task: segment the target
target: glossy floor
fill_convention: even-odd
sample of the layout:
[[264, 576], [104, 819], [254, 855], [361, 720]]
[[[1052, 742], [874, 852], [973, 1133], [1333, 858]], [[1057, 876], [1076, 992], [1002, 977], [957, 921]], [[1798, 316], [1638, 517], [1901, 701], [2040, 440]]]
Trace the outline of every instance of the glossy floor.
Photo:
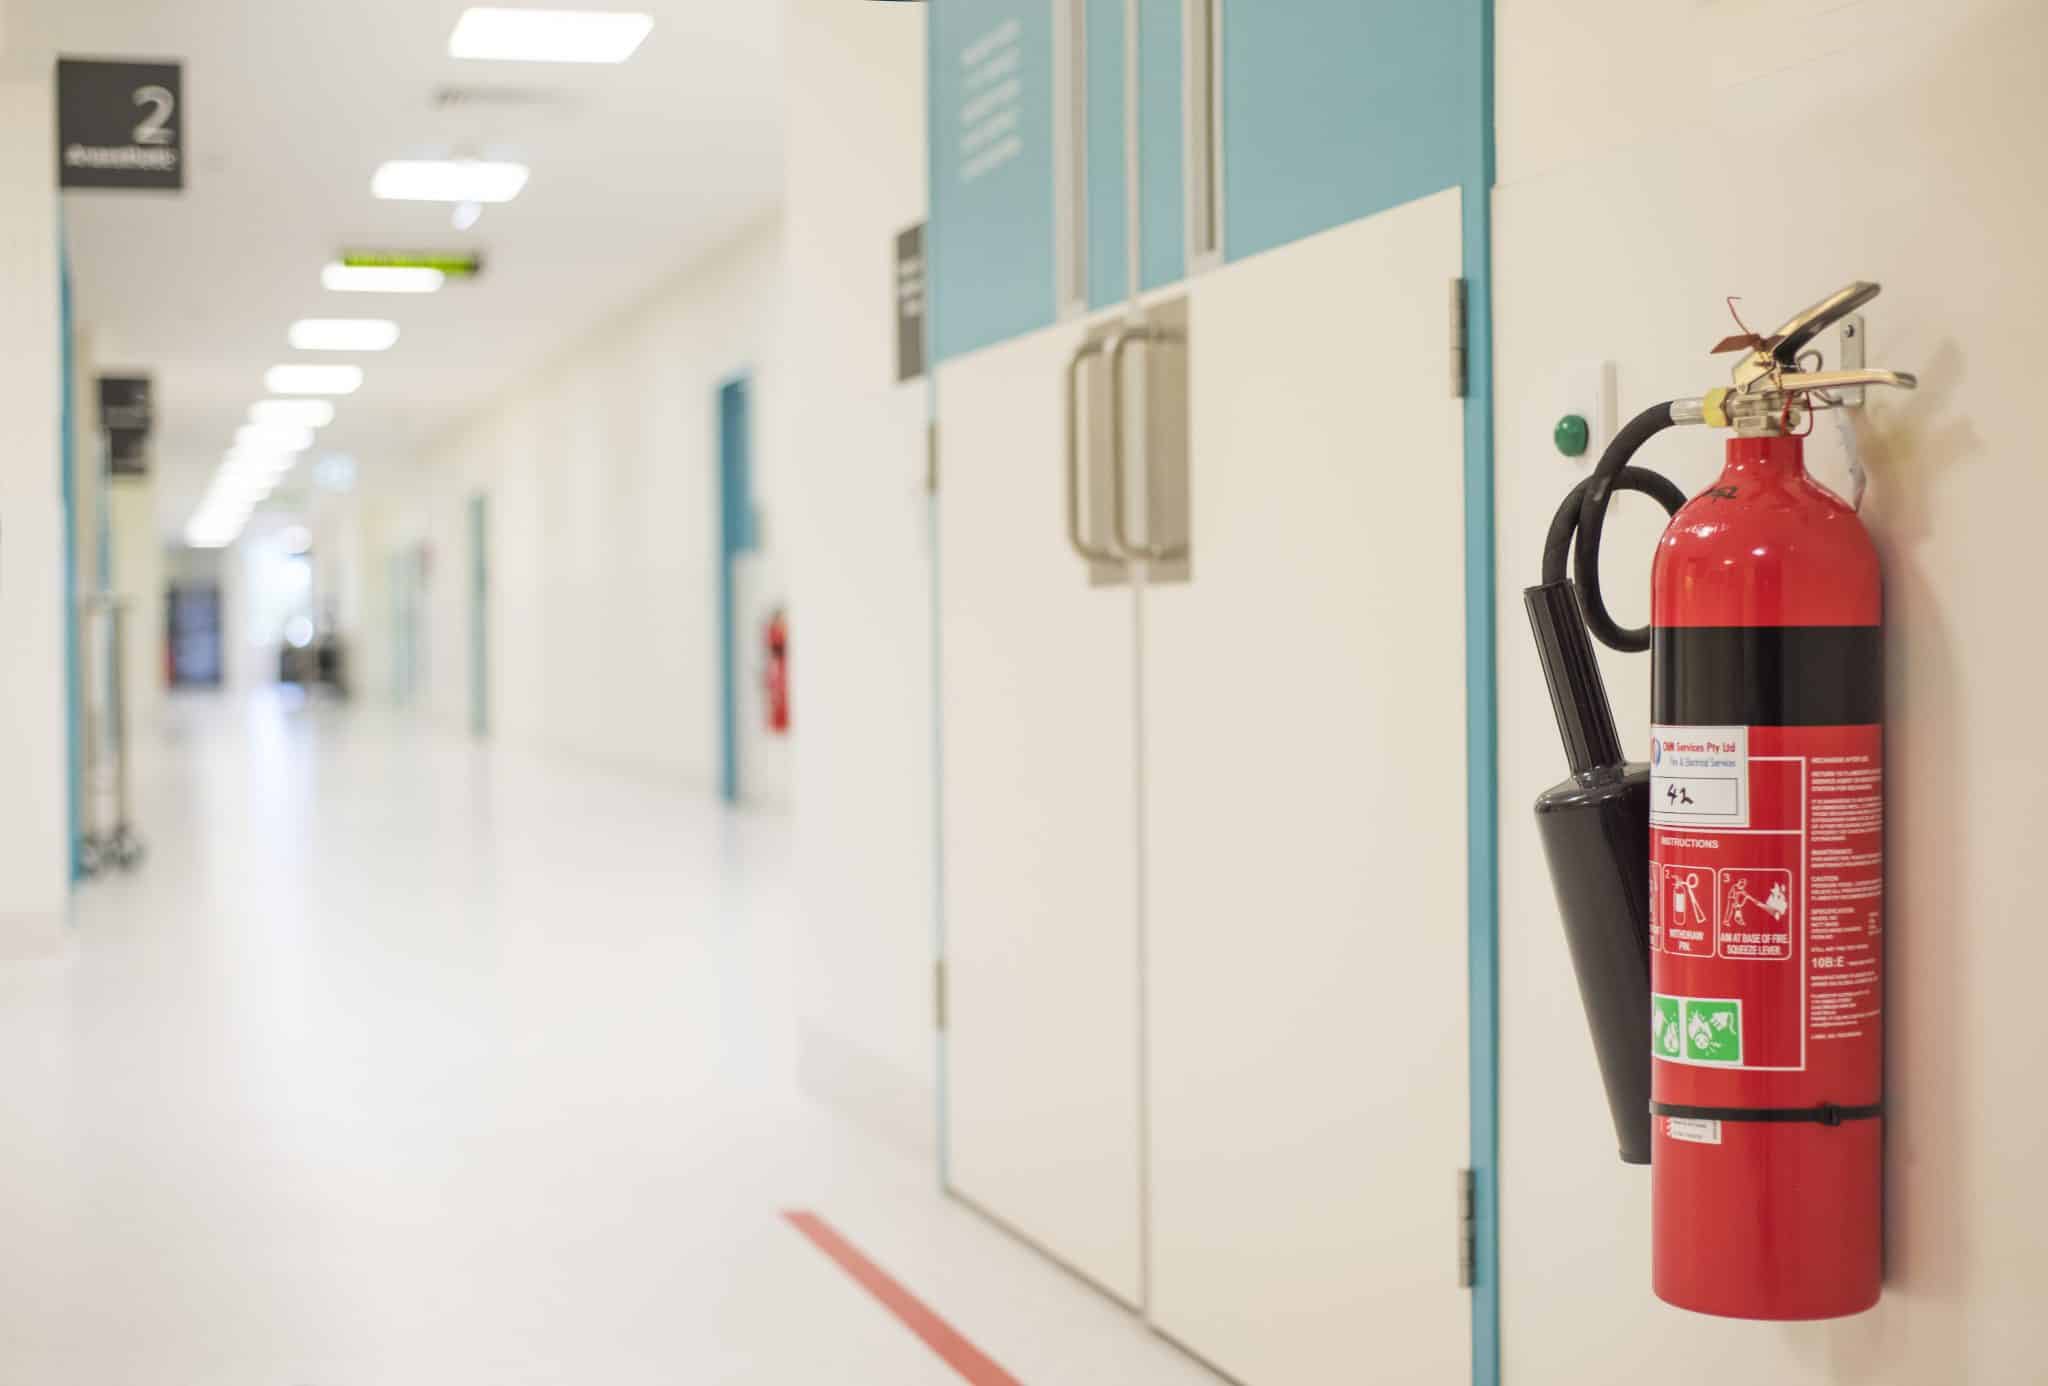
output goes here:
[[139, 815], [152, 851], [140, 872], [82, 888], [64, 956], [0, 966], [0, 1384], [78, 1386], [450, 1386], [958, 1382], [961, 1378], [777, 1215], [786, 1207], [813, 1209], [1023, 1382], [1214, 1383], [1123, 1313], [938, 1194], [924, 1163], [876, 1145], [793, 1091], [788, 834], [779, 819], [722, 813], [701, 796], [559, 760], [478, 749], [392, 720], [260, 696], [178, 702], [142, 774]]

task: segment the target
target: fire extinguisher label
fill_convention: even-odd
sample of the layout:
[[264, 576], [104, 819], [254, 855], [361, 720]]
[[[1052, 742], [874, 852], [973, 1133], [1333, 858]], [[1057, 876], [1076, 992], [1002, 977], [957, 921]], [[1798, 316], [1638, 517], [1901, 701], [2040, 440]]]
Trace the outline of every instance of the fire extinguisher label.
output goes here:
[[1668, 1117], [1663, 1119], [1667, 1134], [1671, 1139], [1698, 1144], [1720, 1145], [1722, 1141], [1722, 1123], [1717, 1120], [1706, 1120], [1690, 1118]]
[[[1878, 1033], [1882, 871], [1882, 736], [1878, 726], [1729, 727], [1653, 727], [1652, 890], [1653, 1056], [1664, 1064], [1814, 1074], [1830, 1079], [1829, 1091], [1861, 1091], [1860, 1057], [1875, 1047], [1834, 1043]], [[1693, 801], [1667, 810], [1666, 796]]]
[[1651, 823], [1673, 825], [1708, 824], [1719, 827], [1749, 827], [1749, 728], [1741, 726], [1661, 726], [1652, 728], [1651, 767]]

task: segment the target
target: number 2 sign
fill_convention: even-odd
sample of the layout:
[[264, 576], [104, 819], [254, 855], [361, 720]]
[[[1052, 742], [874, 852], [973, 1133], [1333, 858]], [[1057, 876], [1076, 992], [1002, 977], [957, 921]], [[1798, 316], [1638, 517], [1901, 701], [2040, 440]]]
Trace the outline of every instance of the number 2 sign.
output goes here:
[[58, 184], [64, 188], [180, 191], [184, 185], [182, 67], [176, 62], [109, 61], [63, 58], [57, 64]]

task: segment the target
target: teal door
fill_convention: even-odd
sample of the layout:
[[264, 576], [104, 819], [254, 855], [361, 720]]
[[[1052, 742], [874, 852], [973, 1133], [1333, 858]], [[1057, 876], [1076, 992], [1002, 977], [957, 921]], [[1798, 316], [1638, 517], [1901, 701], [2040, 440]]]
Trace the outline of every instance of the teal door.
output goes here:
[[490, 728], [489, 674], [489, 588], [488, 497], [479, 493], [470, 498], [468, 509], [470, 564], [469, 642], [470, 646], [470, 729], [473, 736], [480, 738], [488, 736]]
[[739, 720], [736, 568], [739, 557], [755, 548], [757, 540], [751, 482], [750, 378], [743, 374], [721, 385], [718, 396], [718, 554], [716, 627], [718, 632], [719, 795], [727, 803], [739, 800]]

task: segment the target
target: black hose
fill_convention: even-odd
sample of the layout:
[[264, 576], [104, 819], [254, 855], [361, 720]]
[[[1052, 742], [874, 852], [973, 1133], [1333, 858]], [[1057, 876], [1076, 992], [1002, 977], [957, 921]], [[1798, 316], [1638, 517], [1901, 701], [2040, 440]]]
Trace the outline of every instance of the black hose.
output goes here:
[[1649, 649], [1649, 627], [1629, 629], [1617, 626], [1606, 607], [1600, 586], [1598, 558], [1607, 507], [1615, 490], [1632, 490], [1649, 495], [1674, 515], [1688, 500], [1678, 486], [1659, 473], [1629, 465], [1634, 454], [1651, 437], [1674, 424], [1669, 401], [1644, 410], [1623, 427], [1605, 449], [1591, 476], [1570, 491], [1553, 517], [1545, 543], [1542, 576], [1545, 584], [1564, 581], [1569, 556], [1587, 629], [1599, 642], [1622, 652], [1639, 652]]

